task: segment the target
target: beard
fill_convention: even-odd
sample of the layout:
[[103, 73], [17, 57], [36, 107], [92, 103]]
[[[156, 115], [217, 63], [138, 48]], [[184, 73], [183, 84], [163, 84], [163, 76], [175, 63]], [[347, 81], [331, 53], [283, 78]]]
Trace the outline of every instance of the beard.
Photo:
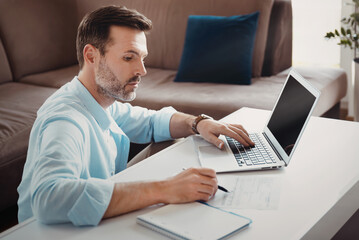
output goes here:
[[129, 79], [123, 84], [121, 82], [115, 75], [108, 66], [102, 58], [101, 58], [99, 63], [99, 67], [95, 79], [97, 86], [97, 92], [101, 95], [108, 97], [114, 98], [115, 100], [126, 101], [130, 101], [134, 100], [136, 96], [135, 89], [133, 89], [126, 91], [126, 85], [132, 82], [140, 82], [141, 79], [140, 76], [135, 76]]

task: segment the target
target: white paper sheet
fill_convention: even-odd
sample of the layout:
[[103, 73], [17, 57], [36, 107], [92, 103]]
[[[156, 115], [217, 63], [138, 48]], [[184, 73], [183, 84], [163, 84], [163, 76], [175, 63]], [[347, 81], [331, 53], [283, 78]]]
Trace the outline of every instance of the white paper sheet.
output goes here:
[[226, 193], [218, 189], [216, 195], [207, 203], [213, 206], [222, 208], [243, 209], [247, 209], [268, 210], [277, 209], [279, 204], [280, 196], [280, 190], [281, 186], [279, 177], [267, 176], [228, 176], [219, 178], [218, 183], [222, 186], [231, 192]]

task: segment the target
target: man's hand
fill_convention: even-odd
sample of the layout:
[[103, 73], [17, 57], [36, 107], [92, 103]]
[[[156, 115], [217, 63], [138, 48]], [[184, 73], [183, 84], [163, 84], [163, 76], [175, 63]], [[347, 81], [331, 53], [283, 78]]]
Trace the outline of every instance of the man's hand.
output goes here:
[[[198, 122], [197, 126], [197, 130], [201, 135], [204, 139], [213, 144], [219, 148], [222, 149], [224, 145], [223, 141], [218, 138], [220, 134], [233, 138], [238, 141], [246, 147], [253, 146], [255, 145], [250, 139], [247, 132], [242, 125], [236, 124], [228, 124], [213, 120], [209, 119], [205, 119]], [[192, 127], [193, 122], [196, 117], [194, 116], [178, 112], [172, 115], [170, 122], [170, 131], [172, 138], [177, 138], [186, 137], [194, 134]]]
[[114, 184], [114, 190], [108, 207], [103, 217], [108, 218], [139, 209], [155, 204], [162, 203], [185, 203], [199, 200], [204, 201], [208, 201], [216, 192], [218, 188], [216, 174], [214, 170], [206, 168], [190, 168], [180, 173], [175, 176], [162, 181], [144, 182], [126, 182], [122, 183], [118, 182]]
[[248, 136], [247, 132], [242, 125], [238, 124], [228, 124], [209, 119], [207, 119], [199, 122], [197, 126], [198, 131], [204, 139], [218, 147], [219, 149], [223, 149], [224, 144], [223, 141], [218, 138], [221, 134], [232, 138], [236, 140], [242, 144], [246, 147], [252, 147], [255, 145]]
[[197, 201], [197, 200], [208, 201], [216, 192], [218, 188], [216, 174], [214, 170], [206, 168], [190, 168], [164, 181], [163, 189], [165, 198], [163, 201], [165, 203], [183, 203]]

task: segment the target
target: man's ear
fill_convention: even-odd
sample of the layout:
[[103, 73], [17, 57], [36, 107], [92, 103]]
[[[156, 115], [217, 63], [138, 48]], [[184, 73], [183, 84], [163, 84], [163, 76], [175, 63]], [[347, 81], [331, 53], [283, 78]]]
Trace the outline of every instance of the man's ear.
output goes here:
[[86, 44], [83, 50], [84, 60], [85, 63], [89, 65], [93, 65], [96, 61], [96, 60], [99, 56], [99, 50], [92, 45], [90, 44]]

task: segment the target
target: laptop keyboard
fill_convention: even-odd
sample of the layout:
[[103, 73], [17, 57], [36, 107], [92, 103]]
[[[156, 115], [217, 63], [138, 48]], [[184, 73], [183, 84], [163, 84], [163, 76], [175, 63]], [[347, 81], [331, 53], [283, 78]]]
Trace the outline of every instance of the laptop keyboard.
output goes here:
[[231, 149], [236, 159], [239, 166], [248, 165], [246, 166], [257, 165], [261, 165], [275, 163], [277, 162], [275, 160], [264, 143], [262, 138], [260, 137], [259, 133], [253, 133], [248, 135], [255, 144], [255, 147], [251, 148], [246, 148], [240, 143], [234, 139], [226, 136], [226, 138]]

